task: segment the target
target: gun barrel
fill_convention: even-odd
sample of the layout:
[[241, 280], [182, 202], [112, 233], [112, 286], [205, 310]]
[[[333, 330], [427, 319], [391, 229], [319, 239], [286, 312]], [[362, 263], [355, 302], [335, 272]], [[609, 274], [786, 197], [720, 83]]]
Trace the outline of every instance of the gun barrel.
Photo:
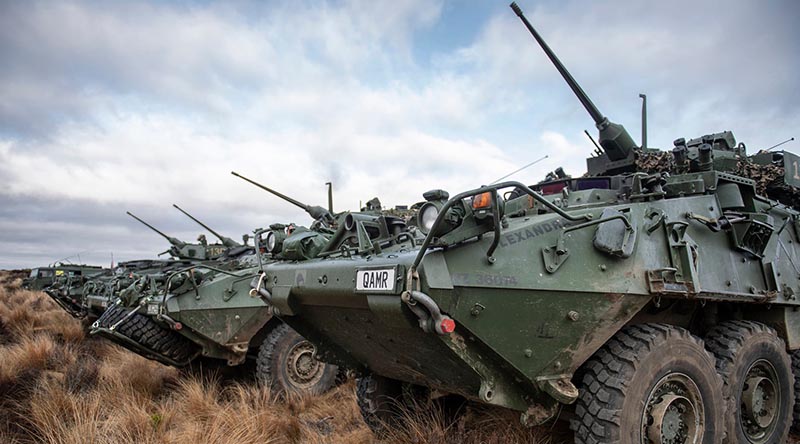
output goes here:
[[169, 240], [171, 238], [165, 234], [151, 225], [139, 218], [130, 212], [126, 211], [127, 214], [141, 223], [157, 233], [163, 237]]
[[625, 159], [631, 161], [632, 151], [638, 147], [623, 126], [609, 121], [598, 109], [539, 34], [532, 26], [516, 3], [511, 3], [511, 8], [519, 17], [538, 43], [593, 119], [599, 132], [599, 142], [609, 161], [619, 161]]
[[606, 119], [603, 115], [575, 80], [570, 73], [527, 19], [518, 5], [514, 2], [509, 5], [522, 21], [529, 31], [540, 45], [543, 50], [581, 102], [592, 118], [597, 126]]
[[172, 206], [181, 212], [195, 222], [207, 230], [220, 240], [226, 247], [232, 247], [240, 245], [229, 238], [223, 236], [218, 233], [197, 219], [181, 208], [175, 204]]
[[282, 199], [287, 201], [304, 210], [308, 211], [309, 206], [279, 192], [265, 186], [256, 182], [233, 171], [232, 170], [231, 174], [244, 180]]
[[167, 235], [142, 220], [128, 211], [127, 210], [127, 214], [146, 226], [160, 235], [166, 239], [174, 246], [178, 248], [182, 248], [186, 246], [186, 243], [176, 238]]

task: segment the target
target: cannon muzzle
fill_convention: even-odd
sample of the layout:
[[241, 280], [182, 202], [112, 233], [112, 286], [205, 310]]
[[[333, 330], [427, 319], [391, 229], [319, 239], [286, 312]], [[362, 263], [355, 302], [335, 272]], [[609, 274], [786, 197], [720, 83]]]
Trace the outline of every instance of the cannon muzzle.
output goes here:
[[628, 158], [637, 146], [629, 134], [622, 125], [610, 122], [599, 110], [540, 35], [532, 26], [516, 3], [512, 2], [510, 6], [536, 40], [592, 118], [599, 131], [599, 141], [611, 162]]
[[176, 238], [168, 236], [162, 232], [146, 222], [136, 216], [130, 212], [126, 211], [127, 214], [149, 228], [157, 233], [166, 239], [174, 246], [178, 248], [182, 248], [186, 246], [186, 243]]
[[270, 188], [232, 171], [231, 174], [244, 180], [278, 197], [291, 203], [296, 206], [301, 208], [305, 211], [315, 220], [320, 220], [326, 223], [331, 223], [335, 220], [331, 212], [320, 206], [313, 206], [305, 204]]
[[181, 208], [175, 204], [172, 206], [177, 209], [192, 220], [204, 228], [211, 233], [220, 240], [225, 247], [230, 248], [241, 246], [239, 243], [230, 238], [221, 235], [197, 219]]

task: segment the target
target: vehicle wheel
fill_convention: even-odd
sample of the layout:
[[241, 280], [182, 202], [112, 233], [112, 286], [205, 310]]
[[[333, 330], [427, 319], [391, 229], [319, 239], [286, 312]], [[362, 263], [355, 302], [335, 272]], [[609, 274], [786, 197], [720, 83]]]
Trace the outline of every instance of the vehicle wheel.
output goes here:
[[702, 341], [684, 329], [662, 324], [645, 324], [627, 327], [615, 335], [581, 367], [582, 379], [579, 383], [580, 394], [575, 407], [575, 418], [571, 422], [576, 444], [601, 443], [664, 444], [680, 443], [713, 444], [722, 442], [724, 409], [721, 380], [715, 369], [715, 359], [704, 347]]
[[[467, 408], [467, 402], [464, 398], [457, 395], [445, 395], [431, 399], [431, 392], [429, 388], [388, 378], [373, 374], [356, 380], [356, 389], [357, 403], [364, 421], [373, 433], [381, 439], [391, 435], [391, 430], [401, 424], [406, 420], [414, 421], [420, 417], [435, 417], [442, 421], [445, 429], [458, 421]], [[401, 434], [392, 438], [404, 438]]]
[[785, 350], [785, 344], [772, 328], [760, 323], [749, 321], [729, 321], [714, 327], [706, 337], [707, 348], [717, 357], [717, 370], [723, 380], [728, 413], [726, 419], [727, 443], [761, 444], [786, 442], [791, 423], [794, 406], [794, 380], [790, 358]]
[[314, 356], [316, 349], [314, 345], [306, 340], [286, 324], [280, 324], [269, 333], [260, 347], [257, 360], [256, 376], [258, 381], [269, 385], [280, 392], [305, 392], [315, 395], [321, 394], [333, 387], [338, 373], [338, 366], [317, 360]]
[[402, 397], [403, 383], [400, 381], [376, 375], [370, 375], [357, 379], [356, 384], [356, 391], [357, 403], [364, 421], [373, 433], [380, 437], [385, 436], [390, 429], [397, 424], [398, 420], [401, 416], [404, 403]]
[[[124, 336], [155, 354], [164, 357], [181, 365], [187, 365], [199, 352], [199, 347], [184, 336], [157, 323], [151, 317], [136, 313], [126, 320], [116, 328], [116, 332]], [[99, 327], [106, 328], [112, 327], [120, 320], [125, 318], [131, 309], [117, 305], [111, 305], [96, 322]], [[140, 355], [141, 350], [136, 350], [126, 343], [120, 342], [113, 336], [107, 336], [111, 339]]]
[[795, 400], [793, 412], [793, 420], [792, 431], [797, 434], [800, 434], [800, 350], [796, 350], [791, 354], [792, 364], [792, 369], [794, 377], [794, 390]]

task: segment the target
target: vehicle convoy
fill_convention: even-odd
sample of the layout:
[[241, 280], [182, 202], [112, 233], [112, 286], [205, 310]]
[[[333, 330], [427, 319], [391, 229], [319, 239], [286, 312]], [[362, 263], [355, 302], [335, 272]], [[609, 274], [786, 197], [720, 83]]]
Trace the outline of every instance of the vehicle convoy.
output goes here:
[[169, 253], [175, 259], [159, 260], [137, 260], [124, 262], [110, 270], [99, 267], [77, 268], [58, 270], [48, 274], [59, 274], [45, 282], [41, 282], [40, 288], [69, 313], [79, 319], [97, 319], [122, 291], [141, 277], [147, 275], [162, 275], [180, 268], [184, 268], [200, 261], [214, 261], [215, 265], [245, 255], [252, 254], [253, 248], [236, 242], [229, 238], [222, 236], [177, 206], [172, 205], [220, 239], [221, 244], [208, 244], [202, 234], [198, 244], [190, 244], [166, 235], [129, 212], [129, 215], [164, 237], [172, 244], [171, 248], [162, 254]]
[[[599, 130], [599, 153], [587, 160], [588, 174], [577, 179], [560, 174], [533, 186], [509, 181], [450, 195], [438, 189], [427, 193], [417, 216], [417, 227], [377, 241], [366, 235], [368, 223], [356, 217], [341, 225], [321, 253], [305, 261], [266, 261], [251, 286], [275, 314], [315, 345], [320, 359], [359, 373], [357, 398], [366, 423], [378, 433], [393, 422], [400, 408], [413, 396], [452, 394], [474, 401], [520, 411], [523, 424], [540, 424], [557, 416], [562, 407], [570, 406], [576, 443], [785, 443], [796, 409], [794, 369], [800, 372], [800, 214], [797, 207], [799, 157], [785, 151], [750, 155], [729, 130], [690, 140], [678, 139], [669, 154], [637, 145], [622, 126], [609, 121], [597, 108], [516, 6], [511, 6], [588, 111]], [[418, 229], [426, 235], [420, 243], [412, 233]], [[345, 245], [335, 239], [356, 239]]]
[[97, 273], [84, 275], [64, 275], [56, 278], [52, 285], [46, 287], [42, 290], [47, 294], [66, 311], [76, 318], [93, 320], [100, 316], [122, 291], [142, 276], [155, 273], [164, 273], [175, 269], [187, 267], [194, 262], [186, 260], [153, 260], [146, 259], [122, 262], [110, 269], [103, 269]]
[[57, 277], [85, 276], [99, 272], [103, 270], [102, 266], [97, 266], [82, 264], [75, 264], [59, 262], [49, 266], [33, 268], [28, 277], [24, 278], [22, 282], [22, 288], [32, 290], [41, 290], [53, 284]]
[[257, 380], [267, 381], [280, 390], [305, 391], [320, 394], [334, 385], [338, 372], [337, 367], [314, 359], [315, 347], [271, 314], [270, 307], [259, 298], [250, 296], [250, 281], [260, 270], [259, 263], [281, 261], [301, 262], [319, 256], [334, 238], [338, 245], [358, 241], [338, 234], [337, 227], [353, 223], [357, 219], [370, 226], [364, 234], [369, 239], [388, 239], [400, 231], [398, 218], [383, 216], [375, 212], [333, 214], [331, 210], [316, 206], [309, 206], [237, 174], [244, 179], [306, 210], [314, 220], [310, 228], [286, 224], [273, 224], [269, 228], [254, 231], [258, 253], [222, 263], [202, 262], [161, 274], [144, 276], [119, 294], [117, 299], [93, 326], [92, 333], [106, 337], [142, 355], [169, 365], [182, 366], [201, 362], [205, 365], [238, 366], [255, 359]]

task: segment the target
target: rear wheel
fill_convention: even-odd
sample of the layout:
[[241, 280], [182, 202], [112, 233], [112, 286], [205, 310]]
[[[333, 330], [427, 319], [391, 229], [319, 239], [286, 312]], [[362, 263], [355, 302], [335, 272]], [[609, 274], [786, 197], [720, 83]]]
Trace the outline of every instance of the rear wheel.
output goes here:
[[757, 322], [747, 321], [729, 321], [714, 327], [706, 337], [707, 348], [717, 357], [717, 370], [723, 379], [728, 411], [726, 418], [727, 443], [760, 444], [786, 442], [794, 408], [794, 382], [790, 359], [785, 350], [785, 345], [773, 329]]
[[794, 390], [795, 400], [793, 412], [793, 420], [792, 431], [796, 434], [800, 434], [800, 350], [796, 350], [791, 354], [792, 364], [792, 369], [794, 377]]
[[271, 331], [264, 340], [259, 350], [257, 362], [256, 375], [259, 382], [267, 384], [281, 392], [305, 392], [316, 395], [321, 394], [332, 388], [335, 383], [338, 371], [337, 366], [317, 360], [314, 356], [316, 349], [314, 345], [302, 337], [286, 324], [280, 324]]
[[662, 324], [647, 324], [627, 327], [612, 338], [581, 367], [580, 395], [575, 406], [576, 417], [572, 422], [576, 444], [602, 443], [663, 444], [693, 443], [700, 444], [718, 443], [722, 441], [724, 412], [721, 381], [715, 370], [715, 359], [704, 347], [702, 341], [684, 329]]

